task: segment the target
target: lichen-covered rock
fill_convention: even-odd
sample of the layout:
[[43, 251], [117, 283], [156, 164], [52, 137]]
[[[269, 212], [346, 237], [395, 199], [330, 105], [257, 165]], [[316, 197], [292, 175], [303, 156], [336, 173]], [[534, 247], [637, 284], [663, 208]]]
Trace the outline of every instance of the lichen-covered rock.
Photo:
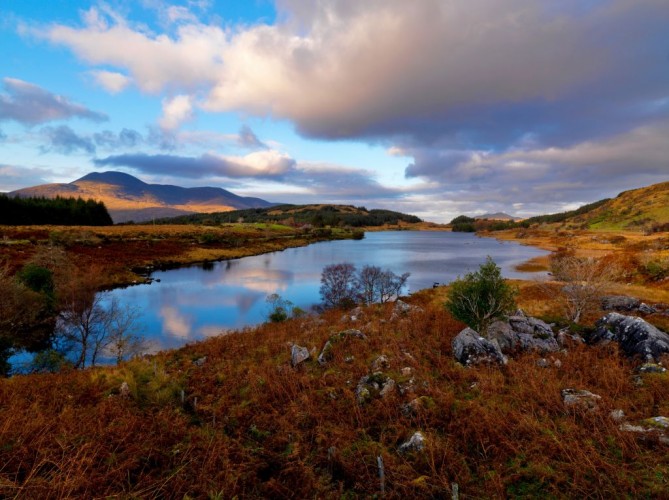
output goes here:
[[331, 336], [322, 349], [317, 359], [319, 364], [323, 366], [332, 359], [332, 352], [334, 345], [348, 338], [366, 340], [367, 338], [360, 330], [354, 329], [347, 329]]
[[623, 352], [629, 357], [640, 357], [644, 360], [651, 362], [658, 360], [660, 356], [669, 352], [669, 335], [661, 331], [641, 318], [623, 315], [618, 313], [610, 313], [596, 322], [597, 329], [590, 339], [592, 343], [600, 343], [614, 341], [618, 342]]
[[487, 328], [487, 339], [496, 341], [499, 345], [503, 353], [510, 354], [521, 351], [537, 351], [542, 353], [559, 351], [560, 347], [550, 326], [541, 320], [531, 317], [526, 316], [521, 309], [513, 315], [509, 317], [507, 321], [495, 321]]
[[433, 399], [427, 396], [420, 396], [401, 406], [401, 410], [403, 414], [408, 417], [419, 413], [423, 410], [428, 410], [434, 408], [436, 405]]
[[601, 400], [601, 396], [598, 395], [586, 390], [580, 390], [568, 388], [561, 391], [565, 408], [572, 408], [591, 411], [597, 409], [598, 405]]
[[640, 300], [633, 297], [622, 295], [614, 295], [612, 296], [606, 296], [601, 299], [601, 306], [603, 311], [635, 311], [641, 304]]
[[389, 368], [390, 364], [388, 359], [386, 355], [381, 355], [372, 362], [371, 369], [373, 372], [385, 370]]
[[426, 440], [423, 434], [419, 430], [413, 434], [409, 440], [401, 444], [398, 449], [399, 453], [419, 452], [425, 450]]
[[482, 337], [475, 331], [470, 328], [465, 328], [453, 340], [452, 345], [454, 356], [457, 361], [466, 366], [478, 365], [482, 363], [504, 365], [507, 363], [507, 359], [503, 354], [498, 344]]
[[306, 347], [302, 347], [296, 344], [294, 344], [291, 349], [291, 365], [294, 367], [309, 359], [310, 355], [309, 351]]
[[359, 381], [356, 387], [356, 397], [359, 404], [363, 405], [378, 397], [385, 397], [395, 390], [396, 383], [393, 379], [380, 372], [376, 372], [370, 375], [363, 376]]
[[664, 373], [668, 370], [660, 364], [652, 363], [645, 363], [636, 369], [638, 373]]
[[646, 440], [651, 439], [655, 439], [664, 445], [669, 444], [669, 437], [667, 433], [669, 430], [669, 418], [662, 416], [656, 416], [642, 421], [637, 425], [626, 423], [622, 424], [619, 428], [623, 431], [637, 434], [640, 438]]

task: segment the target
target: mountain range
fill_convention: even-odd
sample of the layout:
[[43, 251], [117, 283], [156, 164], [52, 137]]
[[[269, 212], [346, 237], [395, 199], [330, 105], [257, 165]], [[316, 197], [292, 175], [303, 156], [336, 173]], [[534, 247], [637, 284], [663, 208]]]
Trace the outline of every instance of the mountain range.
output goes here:
[[111, 171], [90, 173], [70, 183], [43, 184], [10, 192], [9, 196], [30, 197], [80, 197], [86, 199], [91, 198], [104, 203], [110, 215], [115, 223], [134, 221], [135, 222], [149, 221], [155, 218], [169, 217], [197, 213], [223, 212], [242, 209], [271, 207], [275, 204], [259, 198], [242, 197], [224, 189], [215, 187], [202, 187], [186, 188], [172, 185], [148, 184], [129, 174]]

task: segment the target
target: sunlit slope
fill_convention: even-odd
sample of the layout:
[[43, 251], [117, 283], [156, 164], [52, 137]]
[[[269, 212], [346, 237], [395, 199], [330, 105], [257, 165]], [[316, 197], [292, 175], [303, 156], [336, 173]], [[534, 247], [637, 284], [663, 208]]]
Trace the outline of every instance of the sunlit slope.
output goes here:
[[578, 224], [589, 229], [614, 230], [636, 230], [645, 231], [650, 230], [654, 227], [669, 223], [669, 182], [665, 182], [638, 189], [622, 192], [618, 196], [589, 212], [569, 219], [569, 222]]
[[273, 205], [263, 199], [242, 197], [220, 188], [208, 187], [186, 188], [170, 185], [148, 184], [130, 175], [118, 172], [90, 173], [70, 184], [47, 184], [23, 189], [9, 193], [17, 196], [72, 197], [90, 198], [104, 202], [115, 223], [133, 220], [139, 222], [155, 218], [197, 213], [223, 212], [240, 209], [267, 207]]

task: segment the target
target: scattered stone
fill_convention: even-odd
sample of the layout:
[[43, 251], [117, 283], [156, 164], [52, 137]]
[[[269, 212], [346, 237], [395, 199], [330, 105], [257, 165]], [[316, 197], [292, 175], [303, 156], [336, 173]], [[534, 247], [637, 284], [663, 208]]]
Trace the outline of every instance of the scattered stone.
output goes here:
[[614, 295], [612, 296], [606, 296], [601, 299], [601, 306], [603, 311], [633, 311], [639, 308], [641, 303], [640, 300], [629, 296], [621, 295]]
[[401, 444], [397, 450], [401, 453], [419, 452], [424, 450], [425, 446], [426, 439], [420, 431], [418, 431], [413, 434], [409, 440]]
[[496, 342], [492, 342], [480, 336], [477, 332], [470, 328], [465, 328], [453, 340], [452, 345], [454, 356], [457, 361], [466, 366], [478, 365], [482, 363], [491, 364], [506, 365], [507, 359], [502, 353], [500, 347]]
[[623, 315], [615, 312], [606, 315], [596, 322], [597, 329], [590, 340], [594, 343], [617, 341], [625, 354], [629, 357], [638, 356], [647, 361], [652, 362], [658, 359], [661, 355], [669, 353], [669, 335], [661, 331], [641, 318]]
[[416, 385], [416, 381], [412, 376], [412, 378], [406, 381], [399, 384], [399, 390], [402, 395], [409, 393], [414, 393], [415, 391]]
[[382, 355], [372, 362], [371, 368], [372, 372], [375, 372], [385, 370], [389, 368], [390, 364], [388, 359], [386, 355]]
[[193, 361], [193, 363], [194, 365], [199, 367], [203, 366], [206, 362], [207, 361], [207, 357], [205, 356], [202, 357], [197, 359]]
[[553, 365], [557, 368], [561, 368], [562, 366], [562, 361], [559, 359], [553, 359]]
[[645, 363], [639, 367], [638, 366], [637, 373], [664, 373], [668, 370], [660, 364], [652, 363]]
[[561, 390], [561, 393], [565, 407], [582, 409], [590, 411], [597, 409], [599, 401], [601, 400], [601, 396], [598, 395], [586, 390], [569, 389]]
[[385, 397], [393, 391], [396, 385], [395, 381], [381, 372], [376, 372], [371, 375], [364, 376], [360, 379], [356, 387], [356, 396], [359, 404], [364, 404], [378, 397]]
[[621, 422], [625, 420], [625, 414], [623, 410], [621, 409], [615, 409], [610, 412], [610, 418], [616, 422]]
[[291, 349], [291, 365], [294, 367], [302, 363], [311, 357], [308, 349], [306, 347], [302, 347], [296, 344], [294, 344]]
[[366, 340], [367, 338], [360, 330], [352, 329], [345, 330], [331, 336], [322, 349], [317, 359], [320, 365], [323, 366], [332, 359], [332, 350], [334, 345], [348, 338], [352, 338]]
[[669, 431], [669, 418], [662, 416], [656, 416], [642, 421], [637, 425], [625, 423], [620, 426], [620, 430], [638, 434], [641, 439], [656, 439], [663, 444], [669, 444], [669, 436], [667, 436], [667, 431]]
[[355, 359], [355, 357], [351, 355], [345, 357], [344, 360], [347, 363], [352, 363]]
[[397, 299], [394, 303], [393, 311], [391, 315], [391, 320], [395, 320], [399, 318], [407, 315], [411, 312], [418, 312], [423, 310], [420, 307], [411, 305], [399, 299]]
[[573, 344], [584, 344], [585, 340], [579, 335], [570, 333], [569, 328], [562, 328], [556, 336], [557, 344], [562, 348], [570, 347]]
[[640, 313], [647, 314], [654, 314], [658, 312], [656, 308], [648, 305], [644, 303], [641, 303], [638, 308], [638, 312]]
[[495, 321], [487, 328], [487, 337], [488, 339], [497, 341], [503, 353], [510, 354], [520, 351], [526, 351], [553, 352], [558, 351], [560, 347], [550, 326], [546, 323], [536, 318], [526, 316], [522, 310], [518, 310], [514, 315], [509, 317], [507, 321]]
[[421, 409], [426, 409], [433, 408], [435, 404], [433, 399], [427, 396], [423, 396], [416, 398], [405, 404], [401, 406], [401, 410], [403, 414], [407, 417], [419, 413]]
[[128, 384], [125, 380], [121, 385], [119, 389], [119, 395], [123, 398], [129, 398], [130, 396], [130, 389]]
[[409, 376], [413, 374], [413, 368], [411, 367], [403, 367], [401, 370], [401, 374], [404, 376]]

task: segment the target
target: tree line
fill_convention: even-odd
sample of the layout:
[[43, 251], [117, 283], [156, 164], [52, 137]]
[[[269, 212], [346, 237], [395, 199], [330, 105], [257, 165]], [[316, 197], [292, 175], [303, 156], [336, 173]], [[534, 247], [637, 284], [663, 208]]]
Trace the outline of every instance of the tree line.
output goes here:
[[113, 222], [103, 202], [99, 202], [91, 199], [59, 197], [52, 198], [40, 197], [11, 197], [0, 193], [0, 225], [73, 225], [96, 226], [112, 225]]

